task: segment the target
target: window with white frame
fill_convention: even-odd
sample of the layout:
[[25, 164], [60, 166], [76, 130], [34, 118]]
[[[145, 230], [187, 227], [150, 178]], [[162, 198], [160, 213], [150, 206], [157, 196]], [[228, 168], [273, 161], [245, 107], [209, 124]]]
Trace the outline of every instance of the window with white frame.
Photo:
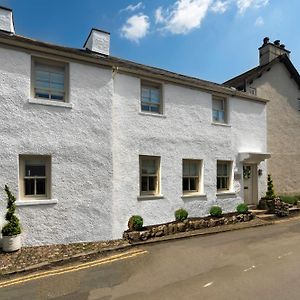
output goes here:
[[160, 84], [153, 83], [151, 82], [147, 82], [141, 81], [141, 111], [144, 112], [158, 113], [158, 114], [162, 113], [162, 88]]
[[248, 90], [249, 94], [256, 96], [257, 93], [256, 88], [252, 87], [249, 87]]
[[220, 191], [226, 191], [230, 190], [231, 182], [231, 178], [232, 174], [231, 170], [232, 162], [228, 161], [217, 161], [217, 190]]
[[63, 63], [48, 60], [44, 60], [40, 58], [34, 58], [32, 65], [33, 70], [32, 75], [32, 89], [33, 97], [43, 99], [55, 101], [66, 102], [67, 98], [66, 87], [67, 86], [66, 81], [67, 65]]
[[160, 191], [160, 176], [159, 172], [160, 168], [160, 157], [152, 156], [140, 156], [140, 195], [158, 195]]
[[201, 166], [201, 160], [183, 159], [183, 171], [182, 184], [183, 194], [194, 193], [196, 193], [200, 191], [200, 186]]
[[213, 122], [220, 123], [226, 123], [227, 121], [227, 117], [226, 106], [227, 108], [226, 98], [213, 96], [212, 101], [212, 112]]
[[19, 162], [20, 166], [19, 168], [20, 176], [19, 174], [20, 186], [20, 199], [50, 199], [51, 170], [51, 156], [35, 155], [19, 155]]

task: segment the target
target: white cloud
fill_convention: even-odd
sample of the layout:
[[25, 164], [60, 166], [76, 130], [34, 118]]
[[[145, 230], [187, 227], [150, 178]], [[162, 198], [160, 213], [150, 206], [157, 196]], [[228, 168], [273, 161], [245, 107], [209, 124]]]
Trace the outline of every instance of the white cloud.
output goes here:
[[217, 0], [219, 1], [214, 2], [212, 6], [211, 5], [211, 10], [215, 13], [220, 13], [222, 14], [226, 12], [229, 6], [231, 1], [223, 1]]
[[260, 27], [264, 25], [264, 20], [261, 16], [257, 18], [255, 22], [255, 26], [258, 27]]
[[155, 12], [155, 23], [162, 23], [164, 22], [164, 18], [162, 14], [162, 7], [158, 7]]
[[135, 11], [144, 7], [143, 3], [141, 2], [140, 2], [135, 5], [129, 4], [131, 5], [129, 5], [125, 8], [120, 10], [120, 12], [126, 11], [130, 11], [131, 12]]
[[192, 30], [201, 26], [201, 22], [205, 17], [212, 0], [177, 0], [174, 5], [164, 10], [160, 7], [156, 13], [156, 22], [164, 24], [162, 29], [170, 32], [174, 34], [187, 34]]
[[238, 12], [241, 14], [243, 14], [247, 9], [252, 8], [260, 8], [265, 6], [269, 4], [269, 0], [236, 0], [236, 4], [238, 8]]
[[121, 30], [121, 35], [126, 38], [132, 41], [138, 42], [139, 40], [147, 35], [150, 26], [149, 17], [143, 14], [138, 14], [130, 17], [122, 27]]

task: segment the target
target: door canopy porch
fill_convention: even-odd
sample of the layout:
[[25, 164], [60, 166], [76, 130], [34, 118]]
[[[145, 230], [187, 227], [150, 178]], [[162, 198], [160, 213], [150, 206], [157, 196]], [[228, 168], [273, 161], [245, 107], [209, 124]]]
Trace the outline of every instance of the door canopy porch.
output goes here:
[[240, 153], [239, 154], [239, 158], [240, 162], [252, 164], [258, 164], [263, 161], [270, 158], [271, 156], [271, 154], [269, 153], [264, 153], [246, 152], [242, 152]]

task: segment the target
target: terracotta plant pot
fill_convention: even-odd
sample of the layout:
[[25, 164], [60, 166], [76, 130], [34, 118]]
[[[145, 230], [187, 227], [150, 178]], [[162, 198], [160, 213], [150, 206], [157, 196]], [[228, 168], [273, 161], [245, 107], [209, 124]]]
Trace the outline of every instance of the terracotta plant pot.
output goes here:
[[21, 236], [19, 233], [18, 235], [10, 236], [3, 236], [2, 239], [2, 250], [5, 252], [13, 252], [19, 250], [21, 247]]

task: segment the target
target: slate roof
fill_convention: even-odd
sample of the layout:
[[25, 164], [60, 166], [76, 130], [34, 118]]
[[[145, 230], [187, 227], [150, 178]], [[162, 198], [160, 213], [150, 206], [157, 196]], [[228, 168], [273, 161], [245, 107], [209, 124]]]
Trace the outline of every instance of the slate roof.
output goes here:
[[259, 66], [252, 69], [223, 83], [225, 86], [238, 88], [236, 89], [240, 90], [244, 90], [246, 85], [246, 83], [250, 83], [256, 79], [260, 77], [266, 72], [270, 71], [270, 70], [275, 64], [279, 63], [283, 63], [289, 72], [291, 76], [295, 81], [298, 85], [298, 86], [300, 90], [300, 76], [297, 70], [294, 66], [289, 58], [286, 54], [283, 54], [274, 59], [270, 62], [262, 66]]

